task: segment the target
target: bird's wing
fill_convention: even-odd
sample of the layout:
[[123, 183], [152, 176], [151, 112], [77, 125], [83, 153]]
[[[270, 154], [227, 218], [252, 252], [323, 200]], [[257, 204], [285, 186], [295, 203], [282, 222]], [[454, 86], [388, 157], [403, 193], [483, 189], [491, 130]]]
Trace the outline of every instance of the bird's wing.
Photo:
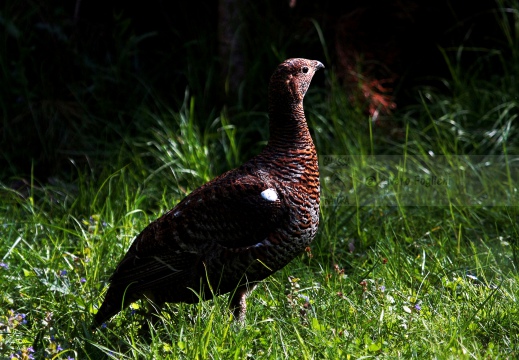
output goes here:
[[286, 209], [283, 208], [282, 195], [278, 189], [255, 176], [248, 175], [239, 177], [223, 178], [218, 178], [194, 192], [180, 203], [167, 215], [169, 219], [177, 222], [176, 227], [179, 232], [180, 242], [188, 247], [195, 244], [200, 245], [215, 242], [222, 246], [232, 248], [239, 248], [251, 246], [263, 241], [268, 234], [278, 226]]
[[191, 253], [181, 252], [170, 254], [161, 254], [154, 256], [149, 256], [141, 257], [129, 251], [117, 267], [110, 280], [112, 286], [131, 286], [132, 291], [139, 291], [143, 289], [151, 288], [158, 284], [170, 282], [174, 279], [178, 280], [190, 274], [186, 270], [190, 269], [198, 260], [198, 255]]
[[284, 212], [280, 192], [257, 177], [251, 175], [235, 177], [220, 177], [208, 183], [190, 194], [174, 208], [151, 224], [137, 237], [111, 278], [112, 285], [128, 285], [135, 281], [135, 291], [141, 285], [148, 288], [154, 283], [161, 283], [187, 275], [186, 270], [191, 269], [204, 256], [203, 252], [205, 248], [210, 249], [215, 245], [235, 249], [253, 246], [266, 239], [271, 232], [280, 225]]

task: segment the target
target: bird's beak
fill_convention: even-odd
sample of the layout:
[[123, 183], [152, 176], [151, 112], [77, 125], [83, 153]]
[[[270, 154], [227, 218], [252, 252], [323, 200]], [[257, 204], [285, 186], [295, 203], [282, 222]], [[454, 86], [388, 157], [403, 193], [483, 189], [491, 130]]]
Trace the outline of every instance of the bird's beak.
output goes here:
[[316, 60], [315, 63], [315, 69], [316, 71], [322, 69], [326, 68], [325, 67], [322, 63]]

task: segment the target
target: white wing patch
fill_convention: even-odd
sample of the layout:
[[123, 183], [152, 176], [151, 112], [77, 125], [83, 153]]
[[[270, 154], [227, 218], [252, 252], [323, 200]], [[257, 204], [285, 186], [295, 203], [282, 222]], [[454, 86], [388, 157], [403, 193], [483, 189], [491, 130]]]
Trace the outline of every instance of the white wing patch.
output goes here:
[[263, 199], [273, 202], [278, 200], [278, 196], [275, 190], [271, 188], [269, 188], [261, 192], [261, 195]]

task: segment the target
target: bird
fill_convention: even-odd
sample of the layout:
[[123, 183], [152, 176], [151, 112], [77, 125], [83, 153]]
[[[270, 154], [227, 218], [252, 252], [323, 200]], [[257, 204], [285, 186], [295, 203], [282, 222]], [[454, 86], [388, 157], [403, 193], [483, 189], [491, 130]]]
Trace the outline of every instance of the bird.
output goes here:
[[268, 95], [269, 141], [260, 153], [238, 167], [224, 173], [193, 191], [173, 208], [151, 223], [137, 236], [109, 279], [109, 286], [103, 302], [94, 317], [92, 328], [99, 327], [132, 303], [145, 298], [159, 309], [166, 303], [194, 303], [231, 292], [229, 306], [236, 320], [244, 321], [246, 312], [246, 298], [258, 283], [285, 266], [308, 247], [317, 233], [319, 222], [320, 186], [317, 154], [304, 113], [303, 100], [316, 71], [325, 67], [320, 61], [300, 58], [290, 58], [278, 65], [270, 79]]

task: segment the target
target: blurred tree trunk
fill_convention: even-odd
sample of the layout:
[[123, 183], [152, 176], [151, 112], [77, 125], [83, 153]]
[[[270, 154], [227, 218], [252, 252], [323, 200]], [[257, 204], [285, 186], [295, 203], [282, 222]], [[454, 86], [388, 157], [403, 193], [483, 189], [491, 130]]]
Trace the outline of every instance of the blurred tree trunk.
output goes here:
[[222, 69], [222, 75], [225, 88], [225, 95], [233, 97], [238, 93], [240, 84], [244, 81], [245, 73], [245, 58], [242, 31], [242, 13], [244, 0], [219, 0], [218, 17], [219, 15], [218, 28], [219, 53]]

